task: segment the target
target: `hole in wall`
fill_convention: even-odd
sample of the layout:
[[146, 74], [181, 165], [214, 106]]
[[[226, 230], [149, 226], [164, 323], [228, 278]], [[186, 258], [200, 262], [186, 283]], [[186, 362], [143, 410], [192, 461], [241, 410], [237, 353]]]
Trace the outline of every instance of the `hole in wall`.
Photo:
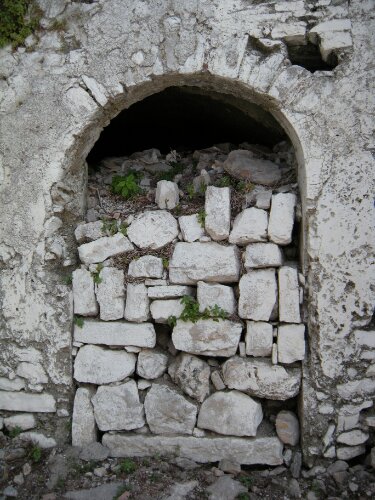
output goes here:
[[293, 65], [297, 65], [302, 67], [313, 73], [317, 71], [332, 71], [338, 64], [338, 59], [335, 54], [331, 54], [328, 62], [326, 62], [322, 59], [319, 48], [316, 44], [308, 43], [304, 45], [291, 45], [287, 44], [288, 55], [290, 60]]

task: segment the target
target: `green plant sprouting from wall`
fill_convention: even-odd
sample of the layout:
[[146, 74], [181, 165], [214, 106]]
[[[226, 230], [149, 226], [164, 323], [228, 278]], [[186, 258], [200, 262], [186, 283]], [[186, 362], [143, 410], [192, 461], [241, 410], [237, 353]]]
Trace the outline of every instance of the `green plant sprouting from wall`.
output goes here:
[[26, 38], [38, 29], [42, 13], [41, 9], [37, 6], [35, 2], [31, 0], [0, 0], [0, 48], [11, 44], [13, 48], [15, 48], [23, 44]]
[[[194, 297], [188, 296], [183, 296], [180, 301], [184, 308], [179, 318], [181, 320], [185, 322], [192, 321], [190, 322], [196, 323], [200, 319], [211, 319], [215, 321], [219, 321], [221, 319], [228, 319], [228, 313], [223, 309], [216, 304], [214, 306], [206, 307], [203, 312], [200, 312], [198, 303]], [[167, 323], [172, 327], [176, 325], [177, 320], [176, 316], [169, 316]]]

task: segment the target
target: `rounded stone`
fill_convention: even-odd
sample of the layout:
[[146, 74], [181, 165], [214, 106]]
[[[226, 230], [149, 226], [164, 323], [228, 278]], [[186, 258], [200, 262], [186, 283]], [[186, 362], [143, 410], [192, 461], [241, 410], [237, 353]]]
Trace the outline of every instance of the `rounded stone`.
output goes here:
[[174, 240], [178, 235], [178, 225], [176, 219], [167, 211], [160, 210], [158, 211], [150, 211], [140, 214], [131, 224], [128, 229], [127, 234], [131, 242], [133, 242], [137, 247], [142, 248], [158, 249], [163, 247]]
[[288, 444], [294, 446], [298, 443], [299, 439], [300, 432], [299, 427], [299, 423], [298, 419], [294, 413], [290, 411], [285, 411], [283, 410], [278, 413], [275, 424], [276, 426], [276, 431], [279, 438], [284, 444]]

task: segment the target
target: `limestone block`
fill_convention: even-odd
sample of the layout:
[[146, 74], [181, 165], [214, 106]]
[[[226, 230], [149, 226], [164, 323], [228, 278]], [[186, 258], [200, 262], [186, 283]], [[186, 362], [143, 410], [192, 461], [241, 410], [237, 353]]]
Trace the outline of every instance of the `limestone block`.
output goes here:
[[230, 152], [226, 160], [223, 164], [224, 169], [231, 175], [236, 178], [248, 181], [257, 184], [261, 184], [267, 186], [272, 186], [281, 179], [281, 172], [279, 166], [271, 161], [255, 158], [252, 152], [247, 150], [235, 150]]
[[292, 412], [283, 410], [277, 414], [275, 423], [277, 435], [282, 442], [289, 445], [294, 446], [298, 444], [300, 434], [298, 417]]
[[182, 235], [184, 241], [189, 242], [193, 242], [200, 239], [205, 233], [204, 229], [198, 219], [198, 214], [188, 215], [179, 217], [179, 224]]
[[199, 305], [199, 311], [202, 312], [207, 308], [217, 305], [230, 315], [234, 314], [236, 311], [236, 302], [233, 289], [232, 287], [219, 284], [206, 283], [200, 280], [197, 284], [197, 298]]
[[72, 274], [73, 301], [74, 307], [74, 313], [83, 316], [96, 316], [98, 313], [98, 305], [96, 299], [94, 288], [94, 282], [93, 277], [90, 272], [85, 269], [76, 269]]
[[130, 240], [139, 248], [149, 248], [155, 250], [163, 247], [174, 240], [178, 235], [178, 225], [176, 220], [169, 212], [161, 210], [144, 212], [138, 215], [128, 228], [127, 233]]
[[220, 320], [218, 321], [201, 319], [195, 323], [178, 320], [172, 332], [172, 341], [176, 349], [193, 354], [212, 356], [220, 356], [227, 357], [232, 356], [236, 353], [242, 329], [242, 324], [226, 320]]
[[356, 445], [358, 446], [338, 447], [337, 450], [336, 454], [338, 459], [346, 461], [363, 454], [366, 452], [366, 447], [363, 445]]
[[163, 375], [167, 369], [168, 361], [168, 355], [159, 349], [145, 349], [140, 352], [138, 356], [137, 369], [137, 374], [141, 377], [145, 379], [155, 379]]
[[24, 379], [17, 377], [11, 380], [5, 377], [0, 377], [0, 390], [5, 391], [19, 391], [25, 388], [25, 383]]
[[157, 186], [155, 196], [155, 202], [160, 209], [174, 209], [179, 203], [179, 190], [178, 185], [174, 182], [169, 181], [165, 180], [157, 181]]
[[216, 370], [211, 373], [211, 380], [216, 390], [224, 390], [226, 387], [223, 381], [219, 372], [219, 371]]
[[322, 58], [324, 61], [328, 62], [333, 50], [349, 48], [353, 45], [351, 34], [351, 22], [347, 19], [335, 19], [337, 20], [326, 21], [318, 24], [311, 29], [308, 36], [310, 41], [316, 44], [319, 40], [319, 46]]
[[373, 396], [375, 389], [375, 379], [364, 378], [363, 379], [350, 381], [342, 384], [338, 384], [337, 387], [338, 394], [343, 398], [349, 400], [356, 396]]
[[168, 281], [165, 279], [145, 279], [145, 281], [144, 282], [147, 287], [160, 286], [166, 286], [168, 285]]
[[75, 235], [76, 241], [80, 244], [96, 240], [104, 236], [103, 227], [103, 220], [98, 220], [98, 221], [80, 224], [76, 228], [74, 233]]
[[146, 286], [142, 283], [137, 284], [135, 283], [128, 283], [126, 293], [126, 303], [124, 317], [129, 321], [133, 321], [137, 323], [144, 322], [148, 320], [149, 316], [149, 299]]
[[81, 261], [85, 264], [89, 264], [102, 262], [108, 258], [133, 250], [134, 246], [130, 242], [122, 233], [118, 233], [113, 236], [100, 238], [94, 241], [84, 244], [78, 247], [79, 256]]
[[209, 500], [233, 500], [237, 498], [241, 498], [241, 494], [247, 494], [248, 488], [246, 487], [237, 480], [234, 479], [228, 475], [223, 475], [214, 481], [206, 490], [209, 494], [208, 496]]
[[72, 419], [72, 445], [82, 447], [97, 441], [97, 432], [93, 408], [91, 401], [94, 391], [91, 389], [79, 387], [75, 394]]
[[368, 440], [369, 436], [369, 434], [358, 429], [357, 429], [346, 432], [345, 432], [341, 434], [337, 437], [337, 442], [343, 444], [349, 445], [351, 446], [355, 446], [363, 444]]
[[299, 296], [298, 273], [297, 269], [288, 266], [284, 266], [279, 269], [278, 274], [279, 296], [279, 318], [281, 322], [292, 323], [300, 323], [301, 319], [300, 315], [299, 300]]
[[273, 336], [273, 328], [270, 323], [262, 322], [247, 321], [247, 329], [245, 341], [246, 343], [246, 354], [252, 356], [256, 357], [265, 356], [272, 356]]
[[131, 430], [143, 427], [145, 423], [143, 405], [140, 403], [137, 385], [134, 380], [130, 380], [123, 384], [115, 386], [100, 386], [92, 400], [95, 418], [98, 426], [101, 431], [114, 430]]
[[19, 435], [19, 439], [23, 441], [30, 442], [39, 447], [43, 449], [47, 449], [55, 447], [57, 444], [54, 438], [48, 437], [47, 438], [44, 434], [30, 431], [26, 432], [24, 432]]
[[197, 357], [184, 353], [180, 353], [169, 367], [168, 372], [173, 381], [188, 395], [201, 403], [209, 394], [210, 390], [210, 386], [209, 382], [210, 378], [210, 369], [209, 364]]
[[257, 321], [269, 321], [272, 312], [277, 300], [277, 287], [274, 269], [260, 269], [250, 271], [241, 277], [239, 284], [239, 290], [240, 294], [239, 299], [238, 313], [241, 318], [250, 319]]
[[231, 208], [230, 201], [230, 187], [225, 187], [221, 188], [208, 185], [205, 196], [205, 229], [212, 239], [218, 241], [227, 239], [230, 231]]
[[55, 399], [52, 395], [44, 393], [42, 394], [31, 394], [23, 392], [12, 392], [0, 391], [0, 409], [9, 411], [30, 412], [47, 413], [56, 411], [56, 403]]
[[199, 463], [216, 462], [225, 459], [248, 465], [256, 464], [279, 465], [283, 463], [282, 451], [284, 447], [277, 437], [242, 438], [234, 437], [202, 437], [198, 438], [191, 436], [134, 436], [113, 433], [103, 435], [103, 444], [110, 449], [110, 455], [114, 457], [139, 457], [160, 455], [165, 456], [179, 456]]
[[252, 359], [248, 358], [234, 357], [225, 362], [222, 369], [225, 384], [231, 389], [235, 389], [256, 397], [277, 400], [285, 400], [295, 396], [299, 393], [301, 378], [301, 372], [300, 368], [286, 368], [279, 365], [272, 365], [271, 360], [265, 359]]
[[156, 434], [192, 434], [195, 425], [197, 412], [197, 407], [175, 389], [167, 385], [157, 384], [154, 383], [146, 396], [144, 404], [145, 408], [147, 422], [151, 431]]
[[128, 270], [128, 275], [135, 278], [162, 278], [164, 269], [162, 259], [158, 257], [150, 255], [146, 255], [130, 262]]
[[274, 267], [278, 267], [282, 265], [283, 259], [282, 252], [278, 245], [271, 243], [254, 243], [247, 245], [245, 252], [245, 259], [244, 264], [247, 271], [258, 268]]
[[95, 384], [99, 385], [119, 381], [134, 373], [136, 360], [136, 355], [123, 351], [116, 351], [107, 349], [93, 345], [85, 345], [79, 349], [78, 353], [75, 359], [74, 368], [74, 377], [77, 381]]
[[48, 377], [44, 369], [40, 363], [21, 362], [17, 367], [16, 374], [20, 377], [27, 379], [30, 384], [43, 384], [48, 383]]
[[303, 360], [305, 356], [305, 340], [304, 336], [305, 326], [302, 324], [291, 324], [287, 325], [280, 325], [278, 328], [277, 346], [278, 350], [278, 363], [292, 363], [296, 361]]
[[181, 314], [184, 309], [184, 305], [182, 304], [180, 299], [173, 299], [169, 300], [156, 300], [152, 302], [150, 307], [151, 315], [153, 319], [156, 323], [160, 323], [165, 324], [168, 322], [168, 317], [173, 316], [179, 318]]
[[4, 425], [7, 430], [10, 431], [16, 428], [18, 428], [24, 431], [34, 428], [36, 425], [36, 421], [34, 415], [25, 413], [24, 414], [20, 414], [4, 418]]
[[292, 231], [294, 223], [294, 210], [296, 203], [296, 195], [292, 193], [280, 193], [272, 196], [272, 200], [271, 209], [268, 227], [268, 235], [270, 240], [275, 243], [281, 245], [288, 245], [292, 240]]
[[239, 280], [240, 265], [238, 249], [234, 246], [224, 246], [214, 242], [209, 242], [205, 243], [195, 242], [191, 243], [179, 242], [175, 246], [169, 267], [169, 277], [172, 284], [194, 284], [201, 280], [211, 282], [235, 282]]
[[253, 207], [244, 210], [239, 214], [236, 217], [234, 221], [232, 230], [229, 237], [229, 242], [238, 245], [245, 245], [249, 243], [266, 241], [267, 239], [268, 213], [264, 210]]
[[354, 330], [354, 337], [357, 344], [362, 347], [375, 349], [375, 330], [362, 330], [356, 329], [358, 330]]
[[194, 288], [187, 286], [175, 285], [170, 286], [154, 286], [148, 289], [148, 297], [151, 299], [169, 299], [178, 298], [182, 297], [186, 295], [194, 295]]
[[298, 22], [277, 24], [272, 30], [271, 35], [272, 39], [280, 39], [285, 41], [289, 45], [302, 45], [306, 44], [306, 23], [302, 21]]
[[104, 322], [96, 320], [86, 320], [81, 328], [75, 325], [74, 330], [74, 341], [89, 344], [100, 344], [112, 346], [121, 346], [154, 347], [156, 342], [156, 336], [154, 326], [150, 323], [144, 323], [140, 324], [123, 322]]
[[264, 190], [257, 192], [255, 195], [255, 204], [256, 208], [267, 210], [270, 208], [271, 204], [272, 190]]
[[104, 321], [121, 319], [124, 315], [125, 294], [124, 285], [124, 274], [122, 270], [110, 267], [104, 267], [100, 272], [100, 281], [96, 288], [96, 294], [100, 307], [100, 318]]
[[262, 405], [255, 401], [249, 396], [237, 391], [231, 391], [229, 392], [217, 392], [207, 398], [202, 405], [198, 417], [198, 427], [216, 432], [222, 434], [241, 436], [255, 436], [259, 425], [263, 418]]

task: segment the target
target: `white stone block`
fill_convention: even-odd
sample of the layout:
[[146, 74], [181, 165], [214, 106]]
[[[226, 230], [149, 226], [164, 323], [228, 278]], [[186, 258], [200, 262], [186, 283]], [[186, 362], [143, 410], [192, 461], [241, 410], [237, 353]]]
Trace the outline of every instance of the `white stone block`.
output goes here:
[[162, 259], [158, 257], [150, 255], [146, 255], [130, 262], [128, 270], [128, 275], [135, 278], [162, 278], [164, 269]]
[[280, 325], [278, 328], [278, 337], [277, 341], [278, 349], [278, 362], [281, 363], [294, 363], [292, 362], [303, 360], [305, 356], [305, 340], [304, 336], [305, 326], [302, 324], [291, 324], [287, 325]]
[[284, 40], [287, 44], [292, 45], [302, 45], [306, 44], [306, 23], [302, 21], [299, 22], [287, 23], [284, 22], [276, 25], [272, 30], [271, 37], [274, 39], [279, 39]]
[[174, 240], [178, 235], [178, 225], [176, 220], [169, 212], [161, 210], [144, 212], [138, 215], [128, 228], [127, 233], [130, 240], [139, 248], [149, 248], [155, 250], [161, 248]]
[[294, 323], [300, 323], [301, 319], [300, 315], [299, 298], [299, 293], [298, 274], [297, 269], [287, 266], [279, 268], [278, 274], [279, 296], [279, 319], [281, 322]]
[[141, 377], [145, 379], [155, 379], [163, 375], [167, 369], [168, 361], [168, 355], [159, 349], [145, 349], [140, 352], [138, 356], [137, 367], [137, 374]]
[[230, 201], [230, 187], [225, 187], [221, 188], [212, 186], [208, 186], [205, 195], [205, 229], [212, 239], [218, 241], [227, 239], [230, 231], [231, 208]]
[[83, 316], [96, 316], [99, 311], [94, 289], [94, 282], [93, 277], [90, 272], [85, 269], [76, 269], [72, 274], [73, 301], [74, 305], [74, 313]]
[[274, 269], [262, 269], [258, 270], [252, 270], [241, 277], [239, 284], [239, 290], [240, 294], [239, 299], [238, 313], [241, 318], [250, 319], [257, 321], [269, 321], [273, 309], [277, 300], [277, 287]]
[[316, 44], [319, 40], [319, 46], [323, 61], [328, 62], [333, 50], [349, 48], [353, 45], [351, 33], [351, 22], [347, 19], [335, 19], [337, 20], [326, 21], [318, 24], [309, 31], [309, 40]]
[[168, 317], [173, 316], [179, 318], [181, 314], [184, 309], [184, 305], [182, 304], [180, 299], [173, 299], [169, 300], [156, 300], [151, 303], [150, 307], [151, 315], [153, 319], [156, 323], [160, 323], [165, 324], [168, 322]]
[[199, 239], [204, 236], [205, 232], [198, 218], [198, 214], [193, 214], [191, 215], [183, 216], [179, 217], [179, 224], [182, 235], [184, 241], [189, 242], [193, 242]]
[[367, 448], [363, 445], [359, 445], [357, 446], [353, 446], [343, 447], [337, 448], [337, 459], [346, 461], [361, 455], [365, 453]]
[[75, 230], [74, 234], [75, 234], [76, 241], [80, 244], [96, 240], [104, 236], [105, 236], [103, 229], [103, 220], [98, 220], [98, 221], [81, 224], [79, 224]]
[[219, 371], [216, 370], [211, 373], [211, 380], [214, 386], [217, 391], [224, 390], [226, 387], [223, 381], [219, 372]]
[[362, 347], [368, 348], [375, 349], [375, 330], [361, 330], [357, 329], [359, 330], [354, 330], [354, 337], [357, 344]]
[[214, 242], [203, 243], [197, 242], [190, 243], [180, 242], [176, 244], [169, 266], [169, 276], [171, 283], [178, 284], [194, 284], [201, 280], [211, 282], [219, 282], [226, 283], [235, 282], [239, 280], [240, 266], [239, 255], [237, 247], [233, 246], [224, 246]]
[[157, 181], [157, 186], [155, 196], [155, 202], [160, 209], [174, 209], [179, 203], [179, 190], [178, 185], [174, 182], [169, 181], [165, 180]]
[[171, 286], [153, 286], [152, 288], [148, 288], [148, 297], [151, 299], [167, 299], [180, 298], [186, 295], [193, 296], [195, 290], [193, 287], [177, 285], [173, 285]]
[[34, 428], [36, 425], [36, 420], [34, 415], [25, 413], [24, 414], [20, 414], [4, 418], [4, 425], [7, 430], [10, 431], [16, 428], [18, 428], [24, 431]]
[[255, 204], [256, 208], [267, 210], [270, 208], [271, 204], [272, 191], [270, 190], [263, 190], [261, 191], [256, 193], [255, 196]]
[[122, 270], [110, 267], [105, 267], [100, 272], [100, 283], [97, 284], [96, 290], [96, 294], [100, 307], [100, 318], [105, 321], [121, 319], [124, 315], [125, 294], [124, 283], [124, 274]]
[[93, 407], [91, 403], [91, 398], [94, 393], [93, 389], [79, 387], [76, 391], [74, 400], [72, 420], [72, 445], [82, 447], [97, 441], [97, 430], [94, 415]]
[[148, 320], [149, 316], [149, 299], [147, 290], [146, 286], [142, 283], [138, 284], [128, 283], [126, 291], [126, 303], [124, 317], [129, 321], [133, 321], [137, 323], [144, 322]]
[[150, 323], [144, 323], [140, 324], [132, 323], [128, 323], [123, 321], [113, 322], [104, 322], [96, 320], [86, 320], [82, 327], [74, 326], [74, 340], [86, 344], [100, 344], [112, 346], [131, 346], [151, 348], [155, 346], [156, 340], [156, 336], [154, 326]]
[[245, 341], [246, 343], [246, 354], [255, 357], [268, 356], [272, 356], [273, 336], [273, 328], [270, 323], [262, 322], [247, 321], [247, 329]]
[[199, 305], [199, 311], [202, 312], [206, 309], [216, 305], [225, 311], [230, 315], [234, 314], [236, 310], [236, 302], [233, 289], [232, 287], [219, 284], [207, 283], [200, 281], [197, 284], [197, 298]]
[[166, 286], [168, 285], [168, 281], [165, 279], [145, 279], [145, 285], [149, 287], [149, 286], [153, 287], [154, 286]]
[[85, 382], [100, 385], [123, 380], [130, 375], [134, 373], [136, 360], [136, 355], [123, 351], [111, 350], [93, 345], [85, 345], [79, 349], [78, 353], [75, 359], [74, 368], [74, 378], [79, 382]]
[[0, 377], [0, 390], [5, 391], [19, 391], [25, 388], [25, 382], [22, 378], [16, 377], [15, 378], [11, 380], [8, 378], [4, 377]]
[[292, 231], [294, 223], [294, 213], [296, 202], [296, 195], [292, 193], [280, 193], [272, 196], [272, 202], [268, 230], [269, 239], [273, 242], [280, 245], [288, 245], [292, 240]]
[[356, 429], [348, 432], [345, 432], [341, 434], [337, 437], [337, 442], [341, 444], [345, 444], [351, 446], [355, 446], [363, 444], [368, 440], [369, 436], [369, 434], [360, 430], [361, 429]]
[[253, 207], [246, 209], [236, 216], [234, 221], [232, 230], [229, 237], [229, 242], [239, 245], [245, 245], [249, 243], [266, 241], [267, 239], [268, 214], [266, 211]]
[[16, 374], [20, 377], [27, 379], [30, 384], [43, 384], [48, 383], [48, 377], [44, 369], [40, 363], [21, 362], [17, 367]]
[[55, 439], [50, 437], [46, 437], [44, 434], [30, 431], [26, 432], [24, 432], [19, 435], [19, 439], [23, 441], [30, 442], [42, 449], [49, 449], [54, 447], [57, 446]]
[[272, 186], [281, 179], [281, 172], [279, 166], [271, 161], [257, 158], [255, 158], [253, 152], [246, 150], [235, 150], [230, 152], [227, 158], [223, 164], [224, 169], [232, 176], [256, 184], [261, 184], [267, 186]]
[[289, 445], [294, 446], [298, 444], [300, 434], [298, 417], [292, 412], [283, 410], [278, 413], [276, 417], [275, 425], [277, 434], [280, 440], [285, 444]]
[[278, 267], [282, 265], [283, 259], [282, 252], [279, 246], [273, 243], [253, 243], [246, 246], [244, 263], [245, 267], [248, 271], [253, 268]]
[[169, 366], [168, 372], [173, 381], [188, 395], [201, 403], [209, 394], [210, 390], [210, 386], [209, 382], [210, 378], [210, 369], [209, 364], [197, 357], [186, 353], [181, 353], [176, 358], [174, 362]]
[[9, 411], [30, 412], [34, 412], [47, 413], [56, 411], [56, 403], [55, 399], [52, 395], [44, 393], [42, 394], [33, 394], [22, 392], [12, 392], [0, 391], [0, 409]]
[[113, 236], [100, 238], [97, 240], [81, 245], [78, 249], [80, 259], [85, 265], [89, 264], [102, 262], [108, 258], [133, 250], [134, 246], [130, 242], [122, 233], [118, 233]]

